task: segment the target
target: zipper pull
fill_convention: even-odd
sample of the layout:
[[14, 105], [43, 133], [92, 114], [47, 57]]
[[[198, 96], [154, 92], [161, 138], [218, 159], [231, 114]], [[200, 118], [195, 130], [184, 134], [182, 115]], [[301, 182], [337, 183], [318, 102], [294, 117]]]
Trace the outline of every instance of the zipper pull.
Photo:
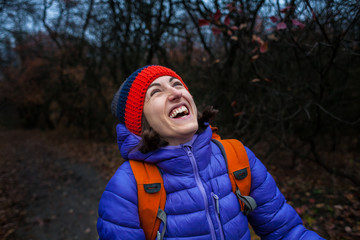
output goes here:
[[212, 192], [211, 194], [215, 201], [215, 207], [218, 214], [220, 215], [219, 204], [219, 198], [216, 194]]

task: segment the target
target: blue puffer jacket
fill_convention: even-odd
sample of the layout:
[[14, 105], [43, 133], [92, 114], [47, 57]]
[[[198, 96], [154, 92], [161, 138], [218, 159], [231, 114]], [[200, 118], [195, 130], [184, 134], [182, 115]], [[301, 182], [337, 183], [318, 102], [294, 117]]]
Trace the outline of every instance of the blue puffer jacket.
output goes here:
[[[254, 155], [250, 150], [246, 148], [250, 163], [252, 183], [250, 195], [256, 200], [258, 207], [247, 217], [242, 214], [237, 198], [231, 189], [231, 185], [224, 160], [220, 150], [211, 140], [212, 132], [210, 128], [201, 134], [195, 136], [191, 142], [178, 146], [168, 146], [147, 154], [143, 154], [133, 148], [139, 143], [139, 138], [128, 131], [122, 124], [117, 125], [118, 143], [121, 154], [124, 158], [155, 163], [162, 171], [167, 198], [165, 208], [167, 216], [167, 227], [164, 239], [191, 239], [195, 240], [222, 239], [250, 239], [250, 234], [248, 226], [248, 220], [258, 235], [265, 239], [323, 239], [315, 233], [304, 228], [302, 221], [293, 208], [285, 202], [284, 197], [276, 186], [275, 182], [264, 166]], [[120, 167], [109, 182], [101, 198], [99, 208], [99, 216], [97, 226], [100, 239], [145, 239], [144, 233], [140, 226], [137, 205], [137, 189], [135, 179], [128, 160], [120, 166]], [[219, 202], [219, 213], [217, 212], [215, 201]]]

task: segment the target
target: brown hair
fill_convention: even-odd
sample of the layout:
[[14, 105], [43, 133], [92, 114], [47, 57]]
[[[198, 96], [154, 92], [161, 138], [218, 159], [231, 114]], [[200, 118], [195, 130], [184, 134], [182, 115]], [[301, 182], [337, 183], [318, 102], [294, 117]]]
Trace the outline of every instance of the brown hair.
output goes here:
[[[147, 153], [168, 145], [168, 142], [159, 135], [149, 124], [146, 118], [143, 113], [142, 120], [142, 130], [141, 137], [142, 139], [140, 144], [139, 151], [143, 153]], [[199, 127], [197, 132], [198, 134], [204, 132], [207, 127], [206, 123], [214, 119], [218, 111], [211, 106], [207, 106], [202, 113], [198, 113], [198, 125]]]

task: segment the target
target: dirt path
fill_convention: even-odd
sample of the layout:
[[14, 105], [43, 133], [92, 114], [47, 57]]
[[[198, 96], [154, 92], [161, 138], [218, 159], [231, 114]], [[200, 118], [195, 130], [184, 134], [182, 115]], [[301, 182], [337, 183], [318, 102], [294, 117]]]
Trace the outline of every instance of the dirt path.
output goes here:
[[86, 163], [80, 163], [69, 157], [42, 135], [32, 131], [26, 132], [6, 131], [8, 132], [0, 132], [1, 145], [0, 149], [1, 159], [0, 167], [1, 191], [4, 196], [0, 200], [0, 218], [2, 226], [0, 239], [32, 239], [36, 240], [49, 239], [97, 239], [96, 223], [98, 203], [107, 181], [92, 167]]

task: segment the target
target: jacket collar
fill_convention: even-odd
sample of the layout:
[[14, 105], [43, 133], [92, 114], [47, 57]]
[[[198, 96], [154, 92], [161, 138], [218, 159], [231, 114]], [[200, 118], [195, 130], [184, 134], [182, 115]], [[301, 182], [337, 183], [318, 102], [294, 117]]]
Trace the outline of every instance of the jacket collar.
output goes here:
[[194, 135], [193, 139], [187, 143], [176, 146], [167, 146], [148, 153], [144, 154], [139, 151], [137, 146], [140, 144], [141, 138], [127, 130], [127, 128], [122, 124], [118, 124], [116, 128], [117, 132], [117, 140], [119, 149], [121, 154], [124, 159], [129, 160], [129, 159], [153, 163], [165, 171], [169, 171], [175, 173], [192, 171], [191, 164], [187, 152], [190, 149], [196, 160], [199, 170], [200, 170], [206, 167], [210, 158], [211, 151], [210, 148], [210, 142], [212, 134], [210, 127], [207, 127], [203, 133]]

